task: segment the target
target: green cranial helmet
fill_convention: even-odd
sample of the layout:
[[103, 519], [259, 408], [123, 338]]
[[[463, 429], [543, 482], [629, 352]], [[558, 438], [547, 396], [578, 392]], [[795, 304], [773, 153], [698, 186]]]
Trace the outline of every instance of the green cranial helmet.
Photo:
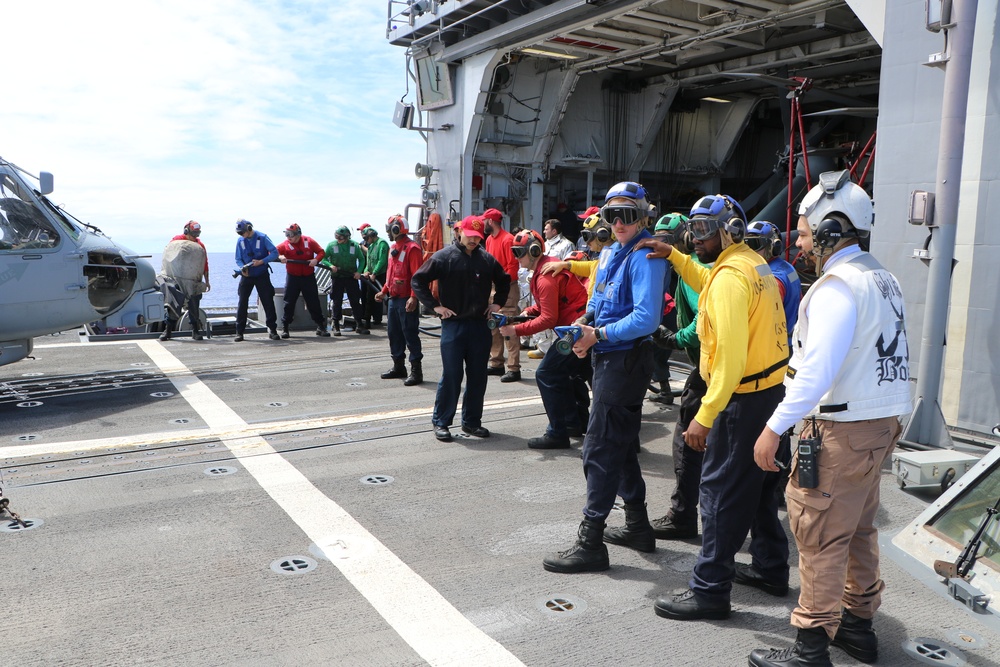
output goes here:
[[676, 232], [682, 225], [688, 221], [688, 217], [678, 212], [672, 212], [661, 217], [657, 222], [654, 229], [654, 233], [665, 232]]
[[337, 228], [335, 232], [335, 237], [340, 237], [348, 240], [351, 236], [351, 232], [347, 226], [342, 226]]

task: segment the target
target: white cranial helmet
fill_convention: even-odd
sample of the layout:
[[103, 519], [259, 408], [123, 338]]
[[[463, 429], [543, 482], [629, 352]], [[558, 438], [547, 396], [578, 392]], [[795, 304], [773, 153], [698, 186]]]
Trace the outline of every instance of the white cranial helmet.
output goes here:
[[818, 184], [808, 192], [799, 205], [798, 214], [806, 217], [809, 226], [815, 235], [820, 224], [832, 214], [838, 214], [857, 230], [859, 236], [867, 237], [871, 229], [874, 213], [871, 199], [862, 187], [850, 181], [850, 175], [847, 170], [836, 172], [825, 172], [820, 175]]

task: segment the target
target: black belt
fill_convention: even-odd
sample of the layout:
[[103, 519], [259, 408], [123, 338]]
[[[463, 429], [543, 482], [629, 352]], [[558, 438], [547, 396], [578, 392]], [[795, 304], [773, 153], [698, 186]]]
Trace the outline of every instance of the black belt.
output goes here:
[[788, 364], [789, 358], [785, 358], [767, 368], [757, 373], [746, 376], [740, 380], [740, 385], [770, 377], [772, 373]]
[[825, 405], [819, 406], [819, 410], [820, 414], [841, 412], [848, 410], [848, 403], [842, 403], [838, 404]]

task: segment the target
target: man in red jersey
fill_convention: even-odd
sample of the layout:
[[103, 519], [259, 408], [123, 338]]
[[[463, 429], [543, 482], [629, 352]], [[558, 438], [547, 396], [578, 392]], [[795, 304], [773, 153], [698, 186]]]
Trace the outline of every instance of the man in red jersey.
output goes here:
[[308, 311], [317, 326], [316, 336], [329, 337], [319, 298], [315, 270], [316, 265], [324, 258], [325, 253], [321, 245], [313, 239], [303, 235], [299, 224], [292, 223], [285, 231], [286, 240], [280, 243], [277, 247], [279, 261], [286, 265], [286, 282], [284, 294], [284, 307], [282, 319], [283, 330], [281, 336], [286, 339], [290, 337], [289, 326], [293, 320], [296, 303], [301, 292]]
[[[511, 288], [506, 302], [500, 311], [503, 315], [516, 316], [519, 312], [518, 261], [511, 252], [514, 236], [503, 228], [503, 215], [498, 209], [492, 208], [484, 212], [482, 216], [486, 230], [485, 248], [501, 265], [511, 278]], [[501, 382], [512, 382], [521, 380], [520, 365], [520, 342], [518, 338], [505, 338], [494, 328], [487, 374], [501, 376]], [[506, 374], [504, 370], [504, 348], [506, 344]]]
[[[566, 271], [554, 275], [540, 271], [542, 265], [559, 260], [544, 254], [545, 241], [537, 231], [527, 230], [517, 233], [511, 249], [521, 267], [533, 272], [530, 285], [535, 304], [524, 311], [525, 316], [536, 316], [527, 322], [498, 328], [501, 334], [513, 340], [555, 327], [569, 325], [585, 314], [587, 303], [587, 292], [578, 277]], [[574, 354], [563, 354], [552, 344], [546, 353], [536, 372], [536, 381], [549, 421], [548, 427], [543, 435], [528, 440], [528, 447], [536, 449], [570, 448], [570, 434], [580, 435], [586, 426], [586, 417], [577, 406], [578, 387], [573, 384], [582, 381], [583, 367], [589, 362], [589, 355], [582, 358]]]
[[[423, 262], [423, 252], [420, 245], [409, 237], [407, 220], [400, 215], [394, 215], [388, 219], [386, 228], [393, 245], [389, 253], [388, 266], [382, 290], [375, 295], [375, 300], [380, 303], [388, 297], [387, 331], [393, 368], [381, 375], [381, 379], [396, 379], [405, 378], [404, 386], [414, 386], [422, 383], [422, 349], [419, 334], [419, 302], [412, 292], [411, 278]], [[405, 355], [408, 347], [410, 354], [411, 371], [408, 377], [405, 368]]]

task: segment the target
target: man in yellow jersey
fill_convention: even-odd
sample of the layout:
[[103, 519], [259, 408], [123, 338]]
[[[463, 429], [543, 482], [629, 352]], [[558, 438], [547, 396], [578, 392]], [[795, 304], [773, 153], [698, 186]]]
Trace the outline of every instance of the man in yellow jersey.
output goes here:
[[784, 396], [783, 378], [789, 354], [784, 312], [777, 283], [763, 259], [743, 242], [747, 218], [737, 202], [724, 194], [703, 197], [692, 209], [689, 222], [699, 260], [715, 265], [710, 269], [697, 265], [687, 254], [675, 252], [669, 244], [647, 241], [646, 246], [658, 248], [652, 256], [667, 257], [681, 278], [699, 293], [697, 331], [701, 346], [700, 371], [708, 386], [700, 408], [684, 433], [685, 442], [692, 449], [705, 452], [700, 493], [703, 541], [687, 592], [659, 597], [654, 606], [657, 615], [680, 620], [723, 619], [730, 615], [730, 594], [735, 574], [735, 557], [754, 523], [758, 529], [750, 545], [754, 569], [774, 591], [788, 590], [788, 540], [777, 516], [777, 500], [774, 488], [779, 480], [778, 473], [762, 471], [754, 462], [754, 444], [765, 422]]

